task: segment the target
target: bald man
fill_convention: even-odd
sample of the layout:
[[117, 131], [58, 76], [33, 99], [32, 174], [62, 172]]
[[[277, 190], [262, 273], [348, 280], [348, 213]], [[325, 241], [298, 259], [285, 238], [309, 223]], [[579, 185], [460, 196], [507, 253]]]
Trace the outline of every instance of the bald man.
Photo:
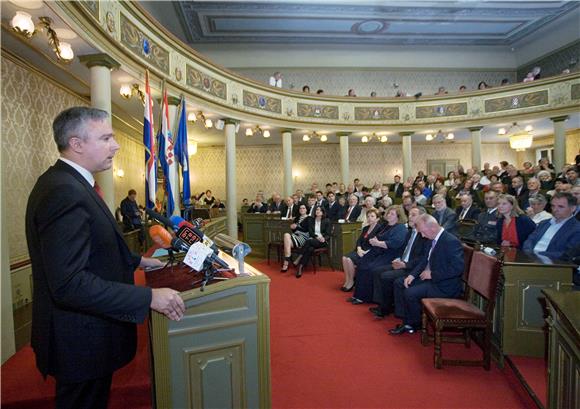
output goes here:
[[400, 335], [406, 333], [412, 333], [419, 329], [421, 324], [421, 298], [459, 298], [462, 293], [462, 276], [464, 268], [464, 254], [461, 242], [452, 234], [439, 225], [436, 219], [426, 213], [416, 220], [416, 230], [425, 238], [432, 241], [428, 256], [425, 260], [417, 265], [405, 278], [401, 277], [395, 283], [395, 302], [396, 314], [402, 316], [404, 322], [388, 332], [393, 335]]

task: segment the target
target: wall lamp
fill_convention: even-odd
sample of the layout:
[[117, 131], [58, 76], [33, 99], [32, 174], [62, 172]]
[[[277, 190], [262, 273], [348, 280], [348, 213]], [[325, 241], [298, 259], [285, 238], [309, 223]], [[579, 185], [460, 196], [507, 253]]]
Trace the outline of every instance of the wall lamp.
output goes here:
[[145, 97], [144, 93], [140, 90], [139, 85], [140, 84], [134, 84], [130, 85], [126, 84], [121, 86], [120, 91], [120, 95], [125, 99], [129, 99], [134, 96], [138, 96], [140, 99], [143, 105], [145, 104]]
[[[210, 119], [205, 117], [204, 113], [201, 111], [196, 112], [198, 113], [193, 112], [189, 112], [187, 117], [187, 121], [192, 123], [196, 123], [198, 120], [204, 125], [206, 129], [211, 129], [214, 125], [213, 121]], [[223, 127], [219, 129], [223, 129]]]
[[313, 139], [317, 138], [321, 141], [319, 142], [327, 142], [328, 139], [327, 135], [323, 134], [319, 134], [315, 131], [310, 134], [307, 134], [309, 133], [303, 135], [303, 141], [308, 142]]
[[269, 138], [271, 135], [270, 131], [262, 129], [259, 125], [254, 128], [246, 128], [245, 135], [249, 137], [255, 135], [259, 136], [260, 135], [264, 137], [265, 138]]
[[380, 136], [373, 132], [370, 136], [364, 135], [362, 136], [361, 141], [363, 143], [367, 143], [372, 142], [375, 138], [378, 142], [385, 143], [388, 141], [388, 137], [385, 135]]
[[[52, 27], [52, 18], [44, 16], [39, 18], [38, 25], [42, 30], [45, 30], [47, 35], [49, 44], [57, 56], [58, 61], [67, 64], [71, 62], [74, 58], [74, 52], [70, 43], [60, 41], [56, 32]], [[27, 40], [31, 39], [36, 33], [37, 31], [31, 15], [25, 12], [18, 11], [11, 21], [11, 26], [14, 32], [15, 32]]]
[[443, 142], [446, 140], [453, 140], [455, 136], [454, 133], [450, 132], [446, 135], [440, 130], [434, 135], [431, 133], [427, 134], [426, 137], [426, 141], [431, 141], [435, 140], [436, 141]]

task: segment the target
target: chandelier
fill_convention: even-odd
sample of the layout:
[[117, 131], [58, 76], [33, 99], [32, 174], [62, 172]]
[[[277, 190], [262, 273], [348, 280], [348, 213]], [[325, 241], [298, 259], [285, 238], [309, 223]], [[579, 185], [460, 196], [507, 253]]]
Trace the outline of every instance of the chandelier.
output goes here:
[[524, 128], [520, 127], [515, 121], [508, 129], [502, 128], [498, 129], [498, 135], [506, 135], [509, 137], [510, 147], [517, 151], [524, 151], [532, 146], [533, 138], [533, 128], [530, 124]]

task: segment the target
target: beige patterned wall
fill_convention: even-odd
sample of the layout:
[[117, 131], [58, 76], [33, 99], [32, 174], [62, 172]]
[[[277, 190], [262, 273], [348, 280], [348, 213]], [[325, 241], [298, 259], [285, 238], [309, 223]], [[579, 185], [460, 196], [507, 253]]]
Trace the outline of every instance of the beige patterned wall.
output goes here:
[[[258, 190], [262, 190], [268, 195], [273, 192], [280, 192], [283, 187], [283, 172], [281, 146], [265, 146], [261, 147], [238, 147], [236, 156], [237, 164], [237, 202], [241, 202], [242, 198], [252, 199]], [[394, 175], [402, 171], [402, 149], [400, 144], [350, 144], [350, 173], [351, 179], [358, 177], [367, 185], [377, 182], [391, 182]], [[300, 145], [293, 148], [293, 168], [295, 188], [309, 189], [312, 182], [316, 182], [321, 187], [328, 182], [340, 182], [340, 153], [338, 144], [326, 145]], [[218, 198], [225, 198], [225, 153], [223, 147], [198, 147], [198, 153], [191, 158], [192, 178], [192, 192], [199, 192], [210, 188]], [[471, 144], [414, 144], [412, 149], [413, 157], [413, 172], [426, 169], [428, 159], [460, 159], [460, 163], [465, 167], [471, 167]], [[496, 165], [501, 159], [517, 164], [517, 154], [506, 144], [482, 144], [482, 161]]]
[[[393, 83], [398, 83], [401, 89], [412, 95], [422, 91], [424, 95], [434, 94], [440, 86], [446, 87], [449, 92], [456, 92], [462, 84], [469, 89], [476, 89], [479, 82], [484, 81], [493, 86], [498, 86], [503, 78], [507, 78], [513, 83], [516, 78], [515, 71], [483, 71], [437, 70], [429, 71], [407, 70], [382, 70], [368, 69], [363, 71], [351, 69], [311, 69], [289, 68], [282, 71], [283, 77], [283, 88], [290, 89], [293, 85], [295, 90], [301, 90], [303, 85], [309, 85], [312, 93], [319, 89], [323, 89], [327, 95], [346, 95], [349, 88], [353, 88], [359, 96], [369, 96], [372, 91], [376, 91], [379, 96], [394, 96], [397, 90], [393, 88]], [[273, 69], [247, 68], [233, 69], [247, 77], [266, 84], [273, 73]]]
[[[145, 186], [144, 173], [144, 150], [141, 142], [125, 133], [115, 130], [115, 137], [121, 148], [117, 153], [113, 161], [115, 194], [115, 202], [118, 206], [121, 200], [125, 198], [129, 189], [135, 189], [137, 192], [137, 202], [143, 206], [145, 197], [144, 190]], [[118, 177], [115, 172], [121, 168], [124, 172], [124, 177]]]

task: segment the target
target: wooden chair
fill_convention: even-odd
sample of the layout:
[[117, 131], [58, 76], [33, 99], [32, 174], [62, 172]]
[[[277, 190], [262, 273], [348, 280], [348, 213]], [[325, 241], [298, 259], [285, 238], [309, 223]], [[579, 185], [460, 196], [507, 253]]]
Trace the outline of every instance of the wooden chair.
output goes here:
[[[492, 325], [493, 313], [495, 305], [497, 289], [501, 273], [501, 261], [478, 251], [473, 253], [467, 280], [467, 291], [464, 299], [427, 298], [422, 300], [423, 309], [422, 318], [422, 330], [421, 341], [423, 345], [427, 345], [430, 339], [434, 339], [434, 365], [437, 369], [441, 369], [443, 364], [474, 366], [483, 366], [486, 370], [490, 370]], [[481, 348], [483, 355], [482, 360], [475, 361], [471, 360], [447, 360], [442, 358], [441, 344], [442, 340], [454, 342], [464, 342], [466, 347], [470, 347], [471, 330], [483, 330], [483, 339], [481, 343], [475, 339]], [[479, 294], [484, 300], [485, 310], [481, 310], [470, 302], [473, 293]], [[449, 330], [463, 330], [463, 337], [442, 337], [442, 333]], [[428, 327], [432, 327], [434, 335], [429, 337]]]
[[[316, 274], [317, 270], [316, 261], [318, 260], [319, 267], [322, 267], [322, 255], [325, 255], [327, 259], [329, 267], [334, 271], [335, 271], [332, 265], [329, 254], [330, 244], [330, 240], [326, 247], [320, 248], [315, 249], [310, 260], [312, 264], [313, 268], [313, 273]], [[292, 248], [292, 254], [301, 254], [301, 249]]]

